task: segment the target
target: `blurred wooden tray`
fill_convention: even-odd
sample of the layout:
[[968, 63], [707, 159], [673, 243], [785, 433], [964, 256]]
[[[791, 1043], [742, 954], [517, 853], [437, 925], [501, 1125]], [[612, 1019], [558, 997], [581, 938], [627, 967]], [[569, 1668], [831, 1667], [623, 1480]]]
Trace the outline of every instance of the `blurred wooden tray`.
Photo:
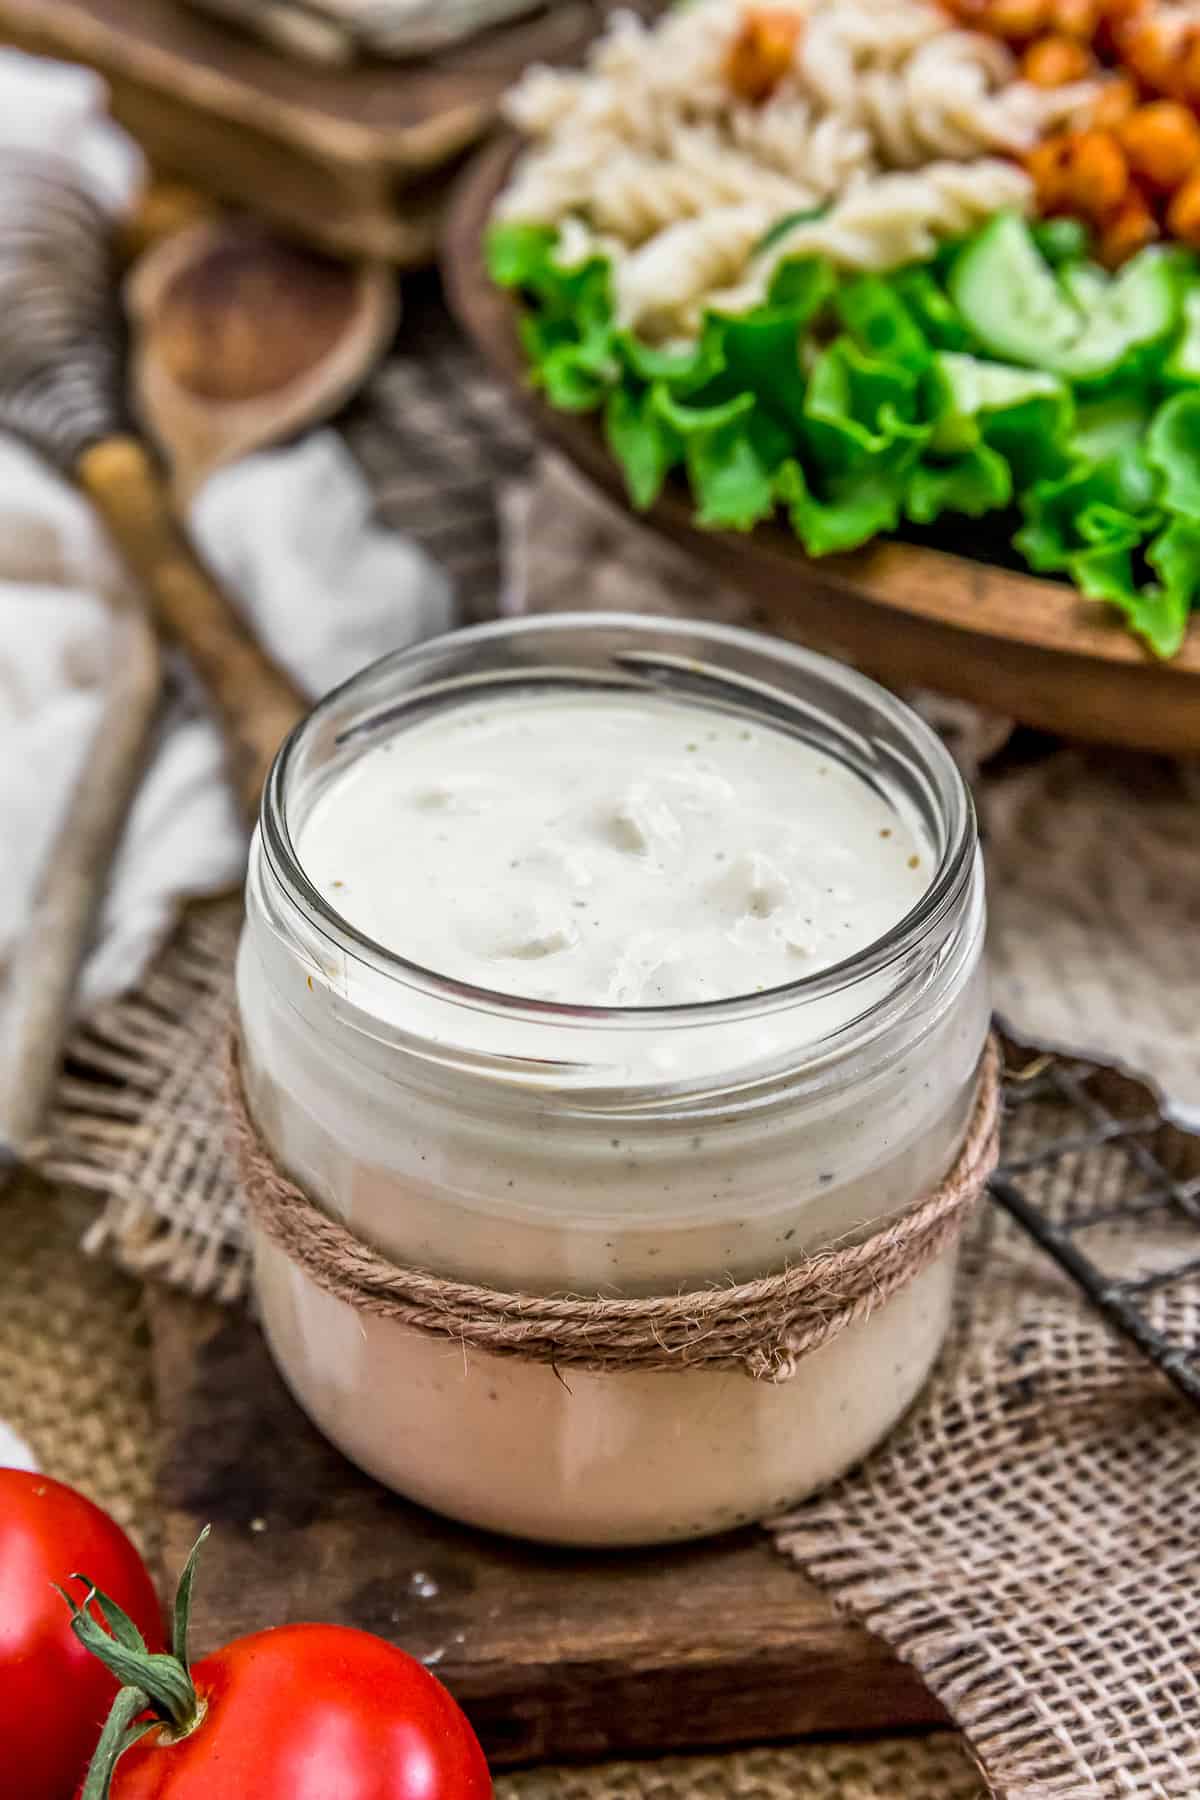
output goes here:
[[[1200, 621], [1196, 622], [1180, 655], [1168, 665], [1154, 661], [1103, 607], [1086, 602], [1070, 587], [931, 549], [884, 540], [855, 554], [812, 561], [782, 526], [760, 526], [747, 535], [702, 532], [693, 525], [688, 494], [678, 487], [667, 492], [643, 520], [753, 596], [768, 621], [819, 646], [848, 653], [860, 666], [893, 685], [926, 686], [976, 702], [1024, 723], [1068, 736], [1173, 753], [1200, 752]], [[483, 260], [483, 236], [488, 215], [518, 147], [510, 136], [488, 148], [464, 175], [454, 199], [443, 247], [451, 306], [493, 369], [522, 400], [542, 434], [621, 506], [628, 507], [621, 475], [593, 418], [556, 412], [529, 389], [512, 300], [489, 282]]]
[[600, 27], [607, 0], [558, 0], [546, 9], [430, 57], [399, 63], [366, 62], [347, 69], [318, 69], [296, 61], [168, 0], [0, 0], [0, 38], [36, 53], [72, 59], [98, 68], [111, 85], [114, 114], [141, 143], [157, 168], [220, 198], [246, 207], [333, 251], [410, 263], [431, 257], [444, 185], [437, 175], [489, 128], [499, 96], [531, 59], [562, 61], [578, 53]]

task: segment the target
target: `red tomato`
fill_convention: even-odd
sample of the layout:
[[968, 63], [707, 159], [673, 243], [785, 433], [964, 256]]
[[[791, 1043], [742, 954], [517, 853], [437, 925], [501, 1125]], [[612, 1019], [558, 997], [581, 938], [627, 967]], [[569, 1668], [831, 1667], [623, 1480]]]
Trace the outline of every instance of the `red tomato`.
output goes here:
[[[134, 1546], [115, 1522], [86, 1498], [48, 1477], [0, 1467], [0, 1791], [29, 1800], [70, 1800], [94, 1749], [119, 1684], [74, 1637], [68, 1610], [53, 1584], [69, 1585], [72, 1574], [82, 1569], [113, 1597], [137, 1624], [152, 1650], [163, 1648], [160, 1608], [153, 1584]], [[19, 1774], [19, 1788], [9, 1785]]]
[[216, 1795], [261, 1800], [488, 1800], [492, 1787], [487, 1765], [471, 1727], [450, 1694], [419, 1662], [371, 1634], [346, 1627], [295, 1623], [244, 1637], [190, 1667], [203, 1715], [188, 1735], [173, 1739], [157, 1728], [125, 1751], [116, 1765], [110, 1800], [215, 1800]]

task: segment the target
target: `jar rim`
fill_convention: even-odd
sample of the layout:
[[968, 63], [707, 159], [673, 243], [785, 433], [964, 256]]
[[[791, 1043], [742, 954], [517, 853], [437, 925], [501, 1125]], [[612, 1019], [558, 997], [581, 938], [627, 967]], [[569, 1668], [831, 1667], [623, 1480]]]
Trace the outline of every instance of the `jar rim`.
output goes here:
[[[339, 951], [382, 975], [440, 998], [532, 1023], [610, 1028], [664, 1028], [721, 1024], [841, 993], [905, 960], [938, 932], [971, 877], [977, 845], [976, 813], [969, 789], [943, 741], [910, 706], [861, 672], [790, 641], [723, 623], [616, 611], [537, 614], [503, 618], [445, 633], [376, 659], [325, 695], [289, 734], [276, 754], [263, 794], [258, 828], [266, 860], [286, 896]], [[722, 652], [762, 665], [763, 676], [735, 678], [746, 698], [788, 698], [768, 678], [802, 674], [834, 697], [859, 701], [885, 716], [939, 796], [946, 831], [933, 878], [911, 908], [882, 936], [834, 965], [751, 994], [662, 1005], [611, 1006], [540, 999], [488, 988], [434, 971], [382, 944], [350, 923], [309, 879], [295, 847], [288, 819], [289, 783], [306, 746], [358, 695], [393, 676], [431, 669], [448, 655], [523, 643], [541, 636], [569, 654], [540, 670], [533, 666], [512, 673], [523, 686], [537, 678], [578, 686], [596, 674], [568, 661], [571, 641], [608, 639], [625, 676], [645, 672], [639, 659], [659, 652], [658, 670], [733, 678]], [[409, 698], [451, 703], [478, 690], [480, 675], [438, 676]], [[334, 736], [337, 744], [365, 729], [358, 725]], [[698, 647], [713, 651], [711, 660], [699, 660]]]

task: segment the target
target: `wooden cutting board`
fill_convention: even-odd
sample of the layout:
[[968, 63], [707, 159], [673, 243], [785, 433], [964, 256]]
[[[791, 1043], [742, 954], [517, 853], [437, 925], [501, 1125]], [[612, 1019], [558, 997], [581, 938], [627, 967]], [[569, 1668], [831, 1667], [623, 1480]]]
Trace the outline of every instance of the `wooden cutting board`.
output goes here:
[[335, 252], [413, 263], [427, 260], [433, 249], [445, 186], [441, 172], [488, 128], [501, 94], [530, 60], [571, 60], [599, 29], [608, 0], [558, 0], [541, 11], [430, 56], [400, 63], [366, 62], [344, 70], [313, 68], [167, 0], [0, 0], [0, 38], [27, 50], [90, 64], [109, 80], [115, 117], [138, 139], [159, 171], [260, 214]]
[[196, 1588], [192, 1629], [197, 1653], [268, 1623], [317, 1618], [370, 1628], [424, 1658], [462, 1701], [496, 1766], [944, 1723], [944, 1715], [913, 1672], [858, 1627], [839, 1621], [826, 1600], [754, 1532], [695, 1547], [608, 1554], [561, 1552], [519, 1545], [453, 1525], [402, 1501], [359, 1473], [316, 1433], [285, 1390], [254, 1324], [240, 1314], [154, 1288], [148, 1291], [158, 1398], [165, 1434], [161, 1479], [165, 1516], [164, 1572], [172, 1583], [202, 1525], [215, 1527]]

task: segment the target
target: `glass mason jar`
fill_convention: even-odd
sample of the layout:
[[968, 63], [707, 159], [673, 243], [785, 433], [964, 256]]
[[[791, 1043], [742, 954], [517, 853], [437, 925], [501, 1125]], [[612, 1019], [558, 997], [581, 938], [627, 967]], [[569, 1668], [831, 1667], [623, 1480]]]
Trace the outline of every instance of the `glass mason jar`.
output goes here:
[[[250, 1111], [275, 1158], [313, 1200], [394, 1261], [512, 1292], [644, 1295], [752, 1278], [894, 1215], [937, 1183], [964, 1139], [987, 1028], [983, 882], [971, 799], [945, 747], [905, 705], [860, 675], [807, 651], [732, 628], [595, 613], [502, 621], [437, 640], [376, 663], [322, 701], [279, 752], [251, 854], [237, 983], [245, 1090]], [[837, 967], [750, 997], [656, 1008], [606, 1008], [520, 1000], [438, 976], [357, 933], [310, 883], [294, 849], [299, 826], [319, 793], [369, 747], [442, 709], [571, 689], [671, 696], [793, 733], [842, 761], [880, 792], [928, 845], [935, 874], [917, 905], [882, 939]], [[261, 1233], [254, 1258], [262, 1318], [276, 1362], [301, 1405], [349, 1458], [404, 1495], [461, 1520], [523, 1537], [583, 1545], [639, 1544], [709, 1534], [778, 1511], [844, 1472], [885, 1434], [917, 1395], [945, 1336], [955, 1267], [950, 1251], [868, 1317], [802, 1360], [793, 1378], [776, 1386], [730, 1371], [567, 1372], [436, 1340], [332, 1298]]]

